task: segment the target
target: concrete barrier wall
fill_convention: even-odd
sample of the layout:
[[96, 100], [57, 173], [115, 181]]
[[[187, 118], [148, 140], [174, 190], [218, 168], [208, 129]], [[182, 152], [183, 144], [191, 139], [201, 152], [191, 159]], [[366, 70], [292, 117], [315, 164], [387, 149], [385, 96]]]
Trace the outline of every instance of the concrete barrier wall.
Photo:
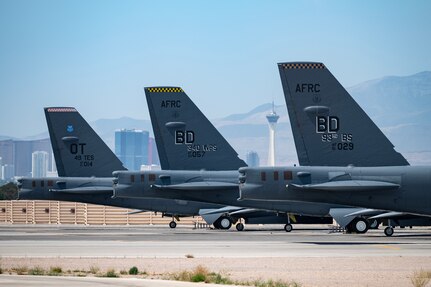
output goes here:
[[[166, 225], [172, 220], [171, 217], [164, 217], [159, 213], [149, 212], [145, 212], [134, 214], [126, 214], [135, 210], [129, 209], [98, 205], [79, 203], [55, 201], [39, 201], [11, 200], [13, 201], [4, 200], [0, 202], [0, 223], [7, 224], [72, 224], [95, 225]], [[178, 224], [189, 225], [195, 225], [199, 223], [205, 223], [201, 217], [196, 216], [194, 217], [187, 217], [181, 218]]]

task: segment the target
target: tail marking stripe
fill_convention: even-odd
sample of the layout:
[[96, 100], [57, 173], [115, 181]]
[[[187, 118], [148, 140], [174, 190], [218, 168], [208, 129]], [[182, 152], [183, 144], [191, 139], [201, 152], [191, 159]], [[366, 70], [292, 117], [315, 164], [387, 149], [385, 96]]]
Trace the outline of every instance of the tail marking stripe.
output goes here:
[[51, 112], [76, 112], [78, 111], [74, 108], [48, 108], [48, 110], [46, 111]]
[[156, 87], [154, 88], [148, 88], [148, 91], [154, 93], [180, 93], [184, 91], [180, 88], [176, 87]]
[[282, 67], [285, 69], [325, 69], [325, 67], [323, 63], [285, 63], [287, 64], [282, 64]]

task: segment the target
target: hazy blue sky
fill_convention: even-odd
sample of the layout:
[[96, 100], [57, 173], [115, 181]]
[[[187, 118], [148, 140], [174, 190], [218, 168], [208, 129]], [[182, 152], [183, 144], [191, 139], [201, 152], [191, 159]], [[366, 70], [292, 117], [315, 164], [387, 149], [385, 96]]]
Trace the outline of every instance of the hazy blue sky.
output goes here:
[[1, 0], [0, 5], [0, 97], [1, 101], [0, 134], [21, 137], [35, 134], [46, 130], [42, 107], [48, 106], [76, 106], [89, 121], [126, 116], [137, 118], [149, 118], [143, 91], [143, 86], [160, 85], [182, 86], [188, 94], [211, 119], [238, 112], [244, 112], [273, 99], [278, 104], [284, 103], [276, 62], [285, 61], [323, 61], [342, 84], [348, 87], [367, 80], [389, 75], [407, 75], [431, 69], [431, 1], [190, 1], [11, 1]]

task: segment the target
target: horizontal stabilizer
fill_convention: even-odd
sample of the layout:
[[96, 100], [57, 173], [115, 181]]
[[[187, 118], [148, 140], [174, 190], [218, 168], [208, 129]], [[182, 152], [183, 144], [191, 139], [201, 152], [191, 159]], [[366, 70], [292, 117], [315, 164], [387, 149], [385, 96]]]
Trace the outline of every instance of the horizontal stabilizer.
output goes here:
[[399, 184], [392, 183], [388, 182], [377, 181], [359, 180], [350, 180], [346, 181], [340, 181], [328, 182], [317, 184], [305, 184], [307, 185], [289, 184], [297, 189], [306, 190], [311, 190], [336, 191], [359, 191], [357, 192], [364, 191], [387, 190], [392, 190], [400, 188]]
[[194, 191], [205, 190], [216, 190], [231, 189], [238, 188], [238, 184], [229, 183], [223, 182], [190, 182], [188, 183], [177, 184], [169, 185], [152, 185], [152, 187], [163, 190], [190, 190]]
[[125, 215], [130, 215], [142, 213], [147, 212], [147, 210], [138, 210], [140, 209], [129, 212], [125, 213]]
[[238, 215], [251, 213], [259, 211], [261, 211], [261, 210], [253, 208], [245, 208], [247, 209], [243, 209], [231, 212], [230, 215]]
[[113, 193], [113, 189], [112, 187], [104, 186], [90, 186], [88, 187], [81, 187], [66, 189], [51, 189], [52, 192], [64, 193], [75, 194], [81, 194], [90, 195], [95, 194], [93, 195], [100, 194], [111, 194]]
[[361, 210], [345, 215], [345, 217], [356, 216], [364, 216], [377, 215], [382, 213], [386, 211], [374, 209], [361, 209]]
[[205, 211], [202, 210], [202, 214], [201, 212], [200, 215], [208, 215], [213, 214], [228, 213], [238, 211], [243, 209], [245, 208], [233, 206], [227, 206], [217, 209], [205, 209]]
[[407, 214], [402, 212], [387, 212], [382, 214], [381, 214], [368, 218], [371, 219], [379, 219], [392, 218], [404, 216], [409, 214]]

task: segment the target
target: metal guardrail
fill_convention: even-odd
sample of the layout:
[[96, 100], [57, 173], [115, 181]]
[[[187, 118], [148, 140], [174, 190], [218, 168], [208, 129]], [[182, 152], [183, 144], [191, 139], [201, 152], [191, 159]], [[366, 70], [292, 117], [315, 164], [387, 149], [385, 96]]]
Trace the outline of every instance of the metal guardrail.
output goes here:
[[[148, 212], [129, 214], [128, 213], [134, 210], [124, 208], [71, 202], [49, 201], [1, 200], [0, 203], [0, 223], [13, 224], [72, 224], [95, 225], [152, 225], [167, 224], [173, 219], [170, 217], [163, 217], [160, 213]], [[183, 217], [178, 223], [184, 225], [199, 226], [207, 223], [199, 216], [193, 217]]]

